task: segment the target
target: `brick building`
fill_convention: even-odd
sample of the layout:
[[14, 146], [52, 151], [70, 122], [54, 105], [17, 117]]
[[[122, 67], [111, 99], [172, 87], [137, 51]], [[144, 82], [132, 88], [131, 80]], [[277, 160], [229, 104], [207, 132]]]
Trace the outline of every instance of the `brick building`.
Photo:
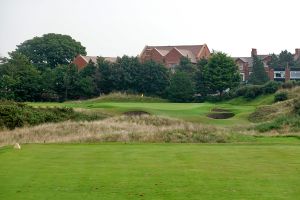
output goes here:
[[[282, 81], [295, 80], [300, 80], [300, 69], [298, 68], [290, 67], [286, 66], [282, 66], [278, 68], [273, 68], [270, 66], [268, 66], [268, 63], [271, 59], [271, 55], [261, 55], [257, 54], [257, 50], [256, 49], [252, 49], [250, 57], [234, 57], [236, 63], [239, 68], [240, 73], [243, 81], [247, 82], [249, 78], [249, 76], [252, 72], [253, 62], [252, 56], [255, 55], [262, 60], [265, 70], [266, 71], [268, 75], [270, 80]], [[295, 49], [295, 54], [293, 54], [295, 60], [296, 60], [300, 59], [300, 49]]]
[[148, 60], [152, 60], [163, 64], [169, 68], [170, 68], [174, 67], [180, 63], [180, 59], [183, 57], [187, 57], [192, 61], [190, 62], [195, 63], [202, 58], [208, 58], [211, 54], [209, 49], [206, 44], [202, 44], [204, 45], [193, 45], [171, 46], [145, 46], [145, 47], [140, 55], [141, 62], [144, 62]]
[[[93, 63], [97, 63], [97, 58], [99, 57], [95, 56], [85, 56], [78, 54], [80, 55], [77, 55], [74, 59], [72, 63], [76, 65], [78, 68], [79, 69], [83, 69], [91, 60]], [[117, 57], [104, 57], [105, 60], [111, 62], [116, 62]]]

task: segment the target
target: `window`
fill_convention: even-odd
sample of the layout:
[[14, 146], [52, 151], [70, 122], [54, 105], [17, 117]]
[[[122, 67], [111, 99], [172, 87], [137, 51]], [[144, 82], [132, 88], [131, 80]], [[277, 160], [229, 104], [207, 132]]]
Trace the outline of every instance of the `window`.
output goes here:
[[244, 73], [240, 73], [241, 80], [244, 81], [245, 81], [245, 74]]
[[293, 79], [300, 79], [300, 71], [291, 71], [290, 74], [290, 78]]
[[285, 71], [274, 71], [274, 78], [277, 79], [284, 79], [285, 77]]
[[242, 63], [241, 62], [238, 66], [240, 71], [243, 71], [244, 69], [244, 67]]

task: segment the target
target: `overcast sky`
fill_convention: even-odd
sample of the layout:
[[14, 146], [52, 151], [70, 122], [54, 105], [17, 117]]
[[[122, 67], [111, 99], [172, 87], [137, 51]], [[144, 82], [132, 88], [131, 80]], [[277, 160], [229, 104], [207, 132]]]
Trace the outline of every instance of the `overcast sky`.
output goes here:
[[293, 53], [295, 48], [300, 48], [300, 0], [0, 0], [0, 56], [7, 56], [7, 52], [14, 50], [18, 44], [28, 39], [48, 33], [55, 33], [68, 34], [81, 43], [87, 48], [88, 55], [114, 56], [120, 56], [125, 54], [134, 56], [139, 54], [145, 45], [168, 45], [201, 44], [206, 43], [210, 49], [222, 51], [234, 56], [250, 56], [251, 48], [258, 48], [258, 53], [265, 54], [274, 52], [278, 53], [285, 48]]

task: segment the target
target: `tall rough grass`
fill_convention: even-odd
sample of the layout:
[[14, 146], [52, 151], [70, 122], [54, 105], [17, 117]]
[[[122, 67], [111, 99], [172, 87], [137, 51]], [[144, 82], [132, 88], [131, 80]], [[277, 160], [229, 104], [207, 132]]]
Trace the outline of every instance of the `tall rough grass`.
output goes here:
[[7, 130], [0, 132], [0, 145], [7, 145], [15, 143], [42, 143], [95, 142], [168, 142], [212, 143], [225, 142], [227, 141], [228, 137], [224, 130], [219, 128], [172, 119], [153, 116], [144, 115], [140, 116], [122, 116], [110, 118], [101, 121], [81, 122], [74, 122], [70, 121], [61, 123], [51, 123], [30, 127], [18, 128], [14, 130]]
[[100, 96], [100, 97], [88, 100], [86, 101], [88, 102], [92, 102], [96, 103], [101, 102], [142, 102], [155, 103], [164, 102], [168, 102], [168, 100], [159, 98], [157, 97], [151, 97], [145, 96], [141, 94], [140, 95], [134, 94], [130, 94], [118, 92], [114, 92], [116, 93], [111, 93], [107, 95]]

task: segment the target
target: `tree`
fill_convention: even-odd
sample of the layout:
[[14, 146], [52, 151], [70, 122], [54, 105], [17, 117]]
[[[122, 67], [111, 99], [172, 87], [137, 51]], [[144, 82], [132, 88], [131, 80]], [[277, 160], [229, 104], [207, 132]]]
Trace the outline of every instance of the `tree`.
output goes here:
[[237, 67], [233, 59], [225, 54], [226, 53], [217, 52], [212, 55], [208, 60], [208, 64], [203, 66], [203, 70], [202, 77], [204, 86], [200, 87], [205, 87], [206, 91], [210, 91], [208, 92], [212, 94], [218, 93], [221, 97], [223, 95], [224, 91], [228, 89], [232, 89], [236, 87], [240, 84], [240, 75]]
[[78, 69], [75, 65], [71, 64], [73, 65], [69, 65], [65, 66], [66, 70], [65, 76], [64, 76], [65, 94], [65, 99], [75, 99], [80, 97], [81, 96], [79, 91], [79, 83], [80, 79], [79, 76]]
[[288, 67], [286, 66], [290, 67], [295, 66], [294, 56], [291, 54], [293, 53], [291, 53], [286, 50], [282, 51], [281, 52], [279, 55], [279, 65], [282, 67]]
[[100, 91], [97, 83], [99, 80], [99, 76], [98, 69], [92, 61], [90, 61], [87, 66], [80, 71], [79, 72], [79, 79], [78, 86], [80, 91], [79, 92], [80, 96], [86, 98], [94, 96], [99, 95]]
[[75, 41], [71, 36], [59, 34], [50, 33], [44, 35], [41, 37], [35, 37], [32, 39], [26, 41], [17, 46], [15, 52], [20, 53], [26, 56], [31, 62], [33, 64], [40, 69], [44, 69], [44, 67], [49, 67], [53, 68], [59, 65], [69, 64], [75, 56], [79, 54], [86, 55], [85, 47], [82, 46], [80, 42]]
[[107, 94], [116, 89], [118, 84], [121, 82], [120, 77], [121, 76], [120, 73], [117, 73], [120, 71], [119, 65], [115, 65], [107, 61], [105, 61], [105, 59], [101, 57], [99, 57], [97, 61], [98, 66], [98, 70], [99, 74], [98, 75], [97, 86], [99, 89], [100, 93], [102, 93]]
[[284, 67], [296, 67], [300, 64], [299, 61], [295, 60], [294, 60], [294, 55], [286, 50], [280, 52], [279, 56], [278, 56], [274, 54], [271, 55], [271, 59], [268, 63], [269, 66], [273, 68]]
[[124, 56], [121, 58], [117, 59], [117, 61], [114, 66], [114, 68], [119, 69], [119, 70], [115, 72], [120, 74], [115, 76], [119, 78], [115, 80], [116, 86], [119, 90], [124, 91], [137, 91], [137, 80], [139, 75], [139, 71], [141, 66], [141, 64], [138, 57], [132, 57]]
[[271, 56], [271, 60], [267, 63], [269, 67], [270, 66], [272, 68], [277, 68], [281, 65], [280, 64], [278, 56], [273, 53]]
[[207, 85], [205, 78], [204, 80], [203, 73], [204, 67], [208, 64], [208, 60], [204, 58], [198, 61], [196, 66], [197, 70], [195, 74], [195, 85], [196, 93], [201, 95], [203, 97], [208, 96], [206, 95], [210, 93], [210, 88], [208, 88], [208, 83]]
[[180, 59], [180, 63], [176, 68], [177, 71], [184, 72], [192, 76], [194, 75], [196, 71], [196, 67], [191, 61], [188, 57], [183, 57]]
[[10, 59], [8, 59], [6, 63], [0, 65], [0, 96], [4, 98], [11, 99], [18, 101], [35, 101], [40, 100], [40, 95], [41, 91], [40, 89], [41, 81], [41, 77], [39, 72], [33, 67], [29, 61], [24, 55], [17, 53], [10, 53]]
[[169, 83], [169, 74], [167, 68], [161, 64], [151, 61], [147, 61], [140, 66], [135, 82], [136, 82], [136, 90], [141, 93], [148, 95], [160, 96], [164, 95], [167, 87], [168, 87]]
[[249, 79], [249, 83], [257, 85], [260, 85], [265, 83], [269, 81], [269, 78], [264, 68], [264, 65], [262, 61], [255, 55], [253, 55], [253, 66], [252, 73], [250, 75]]
[[168, 97], [171, 101], [178, 102], [188, 102], [192, 100], [194, 95], [194, 87], [192, 81], [190, 77], [187, 73], [183, 72], [176, 72], [171, 78], [170, 82], [170, 86], [168, 90]]

